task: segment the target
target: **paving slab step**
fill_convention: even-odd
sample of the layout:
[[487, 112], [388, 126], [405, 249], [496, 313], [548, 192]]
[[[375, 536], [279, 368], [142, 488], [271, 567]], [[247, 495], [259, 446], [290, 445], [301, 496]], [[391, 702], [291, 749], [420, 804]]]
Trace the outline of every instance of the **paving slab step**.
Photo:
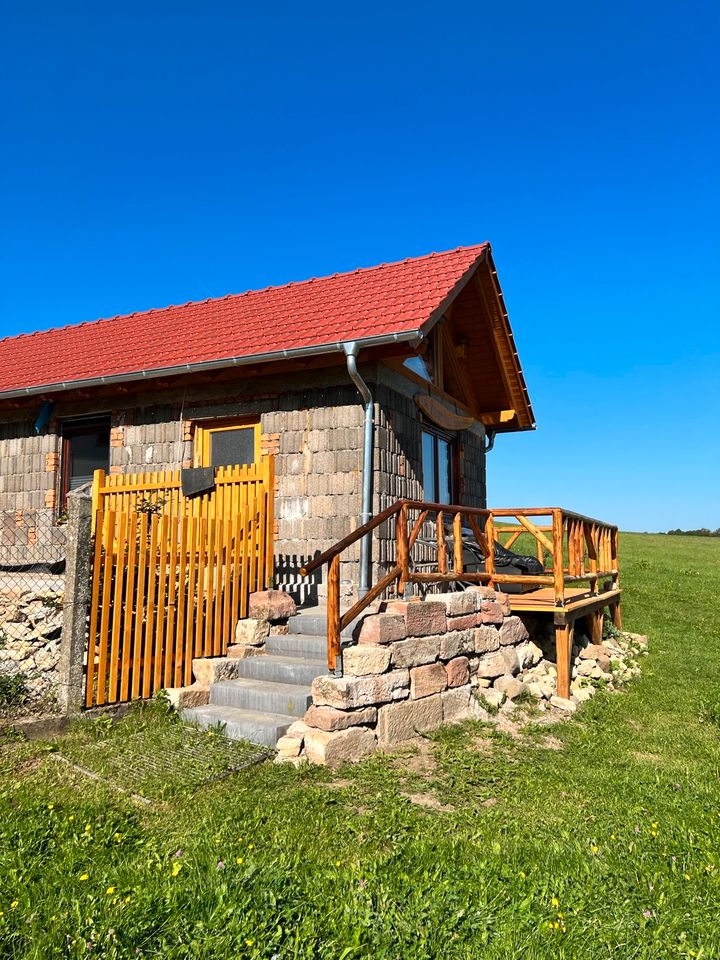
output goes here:
[[275, 682], [246, 678], [240, 678], [212, 684], [210, 688], [210, 704], [291, 716], [295, 718], [302, 718], [312, 700], [310, 686]]
[[204, 729], [224, 724], [223, 735], [232, 740], [244, 740], [265, 746], [274, 747], [279, 739], [285, 734], [290, 725], [296, 721], [298, 717], [282, 714], [275, 714], [249, 709], [210, 704], [205, 706], [183, 710], [182, 716], [185, 721], [193, 723]]
[[325, 660], [283, 656], [274, 654], [266, 654], [259, 656], [243, 659], [236, 662], [237, 676], [251, 679], [260, 680], [283, 684], [302, 685], [310, 685], [315, 677], [328, 673], [327, 664]]
[[325, 634], [317, 635], [298, 633], [291, 633], [284, 635], [271, 635], [266, 639], [265, 650], [267, 654], [326, 662], [327, 654], [327, 640]]
[[[317, 608], [317, 612], [301, 612], [289, 619], [288, 624], [289, 634], [303, 634], [327, 638], [327, 614], [325, 610]], [[350, 624], [341, 632], [341, 636], [348, 640], [352, 639], [353, 629], [354, 624]]]

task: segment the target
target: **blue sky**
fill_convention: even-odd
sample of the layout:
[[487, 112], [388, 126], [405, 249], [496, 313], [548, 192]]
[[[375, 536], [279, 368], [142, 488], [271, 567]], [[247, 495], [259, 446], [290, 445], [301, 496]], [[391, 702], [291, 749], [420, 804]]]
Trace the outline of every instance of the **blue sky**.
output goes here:
[[4, 3], [0, 51], [3, 147], [0, 151], [0, 335], [16, 333], [330, 273], [490, 239], [538, 420], [538, 432], [500, 438], [488, 459], [490, 502], [494, 505], [560, 504], [639, 530], [720, 525], [718, 429], [720, 254], [717, 5], [652, 3], [247, 4], [243, 3], [62, 4]]

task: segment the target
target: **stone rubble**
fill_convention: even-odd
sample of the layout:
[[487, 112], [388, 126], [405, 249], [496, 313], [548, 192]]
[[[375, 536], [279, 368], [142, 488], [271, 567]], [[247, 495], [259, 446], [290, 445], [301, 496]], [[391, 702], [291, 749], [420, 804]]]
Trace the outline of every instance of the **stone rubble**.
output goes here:
[[55, 696], [58, 679], [57, 671], [62, 630], [62, 611], [63, 593], [56, 591], [25, 590], [0, 593], [0, 675], [11, 676], [19, 674], [24, 678], [27, 700], [51, 700]]

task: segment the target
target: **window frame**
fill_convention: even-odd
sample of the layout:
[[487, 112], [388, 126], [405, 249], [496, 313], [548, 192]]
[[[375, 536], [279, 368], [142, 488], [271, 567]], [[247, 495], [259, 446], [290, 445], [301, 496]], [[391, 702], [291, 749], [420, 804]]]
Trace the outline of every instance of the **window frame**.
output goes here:
[[[211, 439], [213, 434], [244, 428], [254, 428], [254, 458], [253, 463], [246, 466], [255, 466], [259, 463], [261, 454], [261, 427], [259, 418], [249, 417], [242, 417], [238, 418], [225, 418], [218, 420], [212, 420], [200, 421], [195, 424], [194, 457], [196, 467], [211, 467]], [[236, 466], [234, 463], [224, 466]]]
[[[439, 447], [438, 440], [444, 440], [449, 445], [450, 487], [450, 504], [460, 505], [459, 446], [457, 437], [454, 433], [444, 430], [424, 420], [420, 424], [421, 429], [420, 446], [422, 471], [423, 475], [423, 495], [427, 499], [425, 465], [423, 455], [423, 434], [427, 434], [433, 438], [433, 465], [434, 475], [433, 480], [436, 496], [439, 496]], [[440, 502], [438, 499], [432, 502]]]
[[[71, 417], [60, 421], [60, 463], [58, 493], [58, 513], [62, 513], [66, 508], [71, 479], [70, 467], [71, 457], [71, 442], [74, 434], [76, 436], [88, 433], [95, 427], [107, 425], [108, 437], [107, 456], [108, 470], [110, 463], [112, 421], [110, 413], [81, 417]], [[96, 469], [104, 469], [100, 467]]]

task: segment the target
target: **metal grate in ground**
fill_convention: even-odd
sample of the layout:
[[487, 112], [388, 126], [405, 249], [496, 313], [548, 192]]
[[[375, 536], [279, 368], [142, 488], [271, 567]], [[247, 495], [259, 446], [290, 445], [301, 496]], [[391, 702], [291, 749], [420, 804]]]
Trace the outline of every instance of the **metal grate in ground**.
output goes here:
[[57, 761], [92, 779], [105, 783], [110, 789], [129, 795], [146, 804], [184, 794], [190, 795], [203, 786], [238, 772], [264, 760], [274, 754], [274, 750], [246, 742], [228, 740], [216, 731], [201, 731], [178, 722], [169, 727], [164, 724], [158, 730], [149, 725], [138, 731], [122, 737], [109, 733], [106, 737], [63, 745], [62, 751], [53, 755]]

